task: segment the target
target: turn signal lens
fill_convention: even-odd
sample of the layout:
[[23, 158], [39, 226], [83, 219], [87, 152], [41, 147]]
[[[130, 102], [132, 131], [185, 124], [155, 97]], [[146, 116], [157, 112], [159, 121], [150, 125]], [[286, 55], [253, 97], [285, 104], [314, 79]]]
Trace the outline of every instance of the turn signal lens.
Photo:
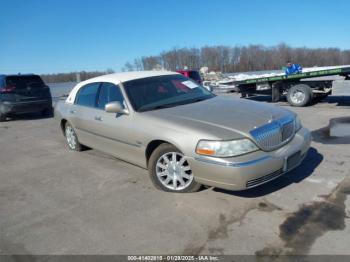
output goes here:
[[214, 155], [215, 153], [215, 151], [210, 149], [203, 149], [197, 148], [196, 152], [197, 154], [206, 155]]

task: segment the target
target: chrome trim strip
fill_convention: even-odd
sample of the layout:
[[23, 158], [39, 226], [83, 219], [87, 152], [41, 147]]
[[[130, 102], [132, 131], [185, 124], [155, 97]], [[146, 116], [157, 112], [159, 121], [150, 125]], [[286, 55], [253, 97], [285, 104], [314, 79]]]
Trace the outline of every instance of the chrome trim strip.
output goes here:
[[278, 178], [284, 174], [282, 170], [283, 169], [279, 169], [267, 175], [260, 177], [259, 178], [250, 180], [246, 182], [246, 188], [248, 189], [256, 187], [271, 181]]
[[29, 104], [40, 103], [45, 102], [49, 103], [49, 100], [35, 100], [31, 101], [12, 101], [14, 102], [8, 101], [7, 101], [2, 102], [6, 105], [10, 105], [25, 104]]
[[200, 157], [195, 157], [194, 159], [198, 161], [206, 163], [219, 165], [229, 167], [245, 167], [257, 164], [268, 159], [272, 159], [272, 157], [270, 156], [266, 156], [253, 160], [245, 162], [223, 162], [211, 159]]
[[[207, 158], [201, 157], [195, 157], [194, 160], [206, 163], [212, 164], [229, 167], [245, 167], [254, 165], [269, 159], [273, 159], [273, 157], [268, 155], [266, 156], [260, 157], [260, 158], [245, 162], [225, 162]], [[306, 157], [307, 156], [307, 152], [303, 154], [305, 155], [301, 155], [301, 159], [298, 165], [287, 171], [288, 172], [292, 170], [296, 167], [299, 166]]]
[[307, 152], [305, 153], [303, 153], [305, 154], [301, 156], [301, 159], [299, 163], [290, 169], [285, 171], [282, 171], [279, 175], [274, 177], [271, 179], [267, 180], [263, 182], [250, 187], [248, 188], [250, 189], [264, 184], [272, 181], [273, 180], [274, 180], [286, 174], [287, 173], [288, 173], [300, 166], [303, 161], [306, 157], [307, 156]]
[[89, 134], [104, 138], [109, 140], [121, 143], [132, 146], [136, 147], [140, 147], [142, 146], [138, 144], [134, 144], [120, 140], [108, 137], [92, 132], [82, 129], [78, 128], [75, 129], [78, 131], [82, 131], [86, 133], [90, 133]]

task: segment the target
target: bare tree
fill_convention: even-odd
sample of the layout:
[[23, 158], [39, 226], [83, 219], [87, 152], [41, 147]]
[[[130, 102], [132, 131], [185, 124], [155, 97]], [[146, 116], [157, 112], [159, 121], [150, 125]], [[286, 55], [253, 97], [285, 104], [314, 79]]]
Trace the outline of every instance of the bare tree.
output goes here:
[[153, 69], [156, 65], [160, 65], [169, 70], [175, 70], [180, 69], [186, 66], [190, 68], [197, 69], [201, 67], [207, 67], [211, 70], [226, 72], [254, 71], [259, 70], [270, 70], [279, 69], [285, 65], [288, 60], [301, 64], [305, 67], [350, 64], [350, 50], [341, 50], [337, 48], [309, 48], [303, 47], [297, 48], [293, 48], [284, 43], [282, 43], [276, 46], [268, 47], [261, 45], [239, 46], [229, 47], [231, 46], [205, 46], [201, 48], [174, 48], [170, 50], [161, 52], [159, 56], [142, 57], [141, 61], [143, 69]]
[[[170, 50], [161, 52], [158, 56], [145, 56], [136, 59], [132, 62], [127, 62], [122, 69], [123, 71], [150, 70], [162, 68], [169, 70], [176, 70], [184, 68], [184, 66], [194, 69], [199, 69], [202, 67], [207, 67], [211, 70], [224, 72], [241, 72], [263, 70], [270, 70], [279, 69], [286, 64], [288, 60], [298, 63], [305, 67], [320, 66], [345, 65], [350, 63], [350, 50], [341, 50], [337, 48], [311, 48], [303, 47], [293, 48], [284, 43], [282, 43], [276, 46], [268, 47], [261, 45], [237, 46], [232, 47], [228, 46], [205, 46], [201, 48], [173, 48]], [[46, 82], [61, 82], [76, 81], [76, 71], [69, 73], [62, 73], [41, 75]], [[104, 74], [115, 72], [111, 69], [107, 69], [105, 73], [97, 71], [91, 72], [79, 72], [82, 80]]]

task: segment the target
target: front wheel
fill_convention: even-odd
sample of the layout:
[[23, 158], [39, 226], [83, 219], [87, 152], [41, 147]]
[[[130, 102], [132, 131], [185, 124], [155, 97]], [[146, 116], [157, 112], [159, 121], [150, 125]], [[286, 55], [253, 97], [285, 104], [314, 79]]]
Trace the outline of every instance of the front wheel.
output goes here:
[[287, 95], [287, 99], [290, 105], [298, 107], [303, 107], [309, 104], [312, 100], [313, 94], [311, 89], [308, 85], [304, 84], [297, 84], [299, 85], [292, 86], [288, 91]]
[[149, 173], [152, 181], [155, 186], [159, 189], [169, 192], [185, 193], [194, 192], [198, 191], [201, 185], [195, 181], [191, 168], [186, 158], [177, 148], [170, 144], [164, 143], [159, 146], [152, 154], [149, 161]]

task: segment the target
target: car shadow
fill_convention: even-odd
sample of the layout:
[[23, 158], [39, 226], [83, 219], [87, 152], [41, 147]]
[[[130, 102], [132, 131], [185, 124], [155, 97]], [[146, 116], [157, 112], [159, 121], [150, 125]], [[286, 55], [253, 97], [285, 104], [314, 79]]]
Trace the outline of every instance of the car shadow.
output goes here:
[[300, 166], [293, 170], [283, 175], [278, 178], [260, 186], [251, 189], [240, 191], [231, 191], [223, 189], [217, 188], [213, 188], [213, 191], [227, 194], [245, 198], [252, 198], [261, 197], [280, 190], [294, 183], [298, 183], [302, 181], [313, 173], [316, 168], [323, 160], [323, 155], [318, 152], [315, 148], [310, 148], [310, 149], [306, 157]]
[[337, 106], [342, 106], [346, 107], [350, 106], [350, 96], [328, 96], [327, 98], [317, 103], [322, 103], [335, 104]]
[[10, 115], [8, 116], [6, 121], [4, 122], [19, 121], [26, 121], [31, 120], [29, 121], [36, 120], [52, 118], [54, 117], [53, 113], [49, 113], [44, 115], [42, 113], [38, 112], [39, 113], [28, 113], [16, 115]]
[[[322, 100], [316, 100], [310, 104], [312, 106], [316, 104], [334, 104], [335, 106], [350, 107], [350, 96], [328, 96], [328, 97]], [[262, 102], [271, 102], [271, 96], [269, 95], [253, 95], [246, 98], [244, 99]], [[276, 104], [283, 106], [284, 105], [289, 105], [285, 96], [282, 96], [280, 101]]]

